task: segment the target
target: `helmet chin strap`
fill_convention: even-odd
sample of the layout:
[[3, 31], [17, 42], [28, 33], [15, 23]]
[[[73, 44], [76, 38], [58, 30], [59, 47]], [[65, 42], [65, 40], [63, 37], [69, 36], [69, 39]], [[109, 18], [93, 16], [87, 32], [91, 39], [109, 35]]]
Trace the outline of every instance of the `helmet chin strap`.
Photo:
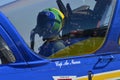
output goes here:
[[35, 36], [36, 32], [35, 34], [35, 30], [34, 28], [31, 32], [30, 37], [30, 45], [32, 50], [34, 50], [34, 44]]

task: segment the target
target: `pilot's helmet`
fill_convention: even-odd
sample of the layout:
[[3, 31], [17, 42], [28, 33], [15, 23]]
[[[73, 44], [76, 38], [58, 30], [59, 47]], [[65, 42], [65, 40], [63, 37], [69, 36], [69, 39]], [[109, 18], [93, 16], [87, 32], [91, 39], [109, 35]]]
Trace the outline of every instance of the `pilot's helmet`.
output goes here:
[[40, 33], [38, 32], [40, 36], [42, 36], [44, 39], [47, 38], [45, 39], [50, 38], [56, 36], [58, 33], [59, 35], [59, 33], [63, 26], [64, 16], [62, 12], [55, 8], [48, 8], [40, 12], [37, 18], [37, 26], [39, 29], [40, 31], [41, 29]]

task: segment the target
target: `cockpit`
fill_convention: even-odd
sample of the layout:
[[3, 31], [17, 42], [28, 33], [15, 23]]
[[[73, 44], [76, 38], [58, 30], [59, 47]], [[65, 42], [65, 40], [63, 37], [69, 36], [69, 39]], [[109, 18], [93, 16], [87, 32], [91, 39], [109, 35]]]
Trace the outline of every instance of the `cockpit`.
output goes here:
[[[26, 1], [22, 0], [19, 0], [12, 3], [5, 5], [0, 6], [0, 11], [4, 13], [20, 33], [24, 40], [34, 53], [42, 57], [49, 58], [63, 58], [75, 56], [79, 56], [96, 52], [103, 44], [105, 39], [106, 39], [107, 33], [108, 32], [112, 16], [113, 15], [112, 12], [114, 9], [114, 1], [112, 0], [64, 0], [51, 0], [53, 1], [45, 0], [41, 1], [41, 0]], [[64, 16], [64, 20], [62, 23], [62, 25], [60, 24], [62, 27], [57, 29], [55, 26], [54, 29], [59, 31], [53, 31], [54, 33], [52, 35], [57, 36], [53, 38], [49, 37], [51, 36], [52, 30], [51, 32], [49, 27], [47, 27], [43, 26], [39, 28], [35, 28], [36, 26], [39, 22], [40, 18], [41, 18], [43, 22], [45, 19], [46, 18], [42, 16], [43, 18], [40, 17], [38, 18], [39, 13], [45, 9], [49, 9], [47, 8], [55, 8], [61, 11]], [[42, 33], [41, 35], [35, 34], [32, 33], [35, 31], [39, 32], [37, 33]], [[55, 25], [54, 24], [58, 25], [59, 21], [55, 21], [57, 22], [51, 25]], [[49, 2], [49, 4], [47, 5], [43, 5], [47, 3]], [[43, 39], [43, 34], [46, 37], [44, 38]], [[53, 20], [49, 20], [48, 22], [49, 22]], [[54, 34], [58, 33], [57, 34], [57, 35]]]

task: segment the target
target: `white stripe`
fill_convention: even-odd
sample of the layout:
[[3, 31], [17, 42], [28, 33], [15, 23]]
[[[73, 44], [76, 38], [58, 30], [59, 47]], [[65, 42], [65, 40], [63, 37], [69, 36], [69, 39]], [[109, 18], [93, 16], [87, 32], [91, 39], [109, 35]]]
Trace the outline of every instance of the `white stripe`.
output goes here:
[[116, 78], [106, 79], [107, 80], [116, 80], [120, 79], [120, 77]]

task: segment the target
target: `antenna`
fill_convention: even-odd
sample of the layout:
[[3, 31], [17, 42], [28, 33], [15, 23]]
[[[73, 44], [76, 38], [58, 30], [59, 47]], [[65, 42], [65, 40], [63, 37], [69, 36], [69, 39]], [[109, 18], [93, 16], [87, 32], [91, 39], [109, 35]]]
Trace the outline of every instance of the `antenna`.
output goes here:
[[68, 16], [70, 16], [72, 14], [72, 10], [69, 3], [67, 3], [66, 7], [68, 12]]

